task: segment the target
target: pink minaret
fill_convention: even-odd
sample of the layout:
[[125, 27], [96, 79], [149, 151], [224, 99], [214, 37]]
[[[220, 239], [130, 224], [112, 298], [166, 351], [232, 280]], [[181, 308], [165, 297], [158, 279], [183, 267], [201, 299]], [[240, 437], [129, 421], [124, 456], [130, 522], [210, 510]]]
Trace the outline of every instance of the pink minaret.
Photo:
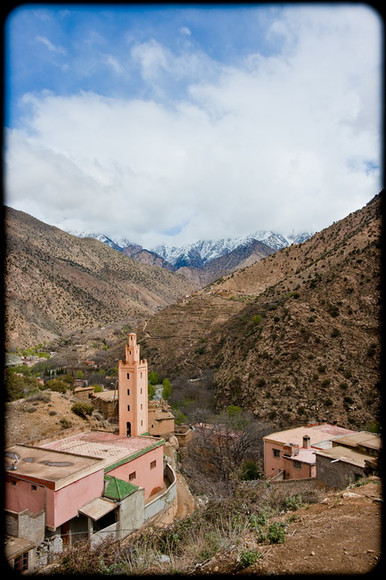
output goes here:
[[119, 361], [118, 370], [118, 390], [119, 412], [119, 435], [134, 436], [142, 435], [148, 433], [148, 368], [146, 360], [140, 360], [140, 348], [136, 341], [136, 334], [131, 332], [128, 336], [128, 343], [125, 348], [126, 362]]

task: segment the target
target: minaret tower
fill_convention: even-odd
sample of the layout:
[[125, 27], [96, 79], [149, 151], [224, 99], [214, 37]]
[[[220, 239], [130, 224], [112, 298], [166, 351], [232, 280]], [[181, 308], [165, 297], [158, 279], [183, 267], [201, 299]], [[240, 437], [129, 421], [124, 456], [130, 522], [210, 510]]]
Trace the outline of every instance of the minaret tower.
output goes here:
[[148, 432], [148, 367], [146, 359], [140, 361], [140, 348], [136, 341], [136, 334], [131, 332], [128, 336], [128, 343], [125, 348], [126, 362], [120, 360], [118, 366], [118, 393], [119, 415], [119, 435], [134, 436], [138, 436]]

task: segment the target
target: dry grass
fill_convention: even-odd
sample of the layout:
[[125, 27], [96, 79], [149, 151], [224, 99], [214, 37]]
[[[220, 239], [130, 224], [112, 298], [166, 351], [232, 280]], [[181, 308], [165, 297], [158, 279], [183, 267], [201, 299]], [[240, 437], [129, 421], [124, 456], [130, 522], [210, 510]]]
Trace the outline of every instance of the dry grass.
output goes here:
[[[264, 543], [272, 543], [285, 540], [286, 529], [284, 525], [280, 530], [273, 529], [275, 516], [291, 509], [296, 509], [297, 504], [318, 501], [320, 492], [301, 482], [294, 486], [268, 486], [264, 481], [256, 485], [246, 484], [241, 486], [232, 498], [219, 502], [212, 501], [190, 516], [176, 522], [164, 529], [147, 528], [121, 542], [106, 540], [93, 549], [86, 543], [79, 543], [61, 555], [57, 570], [58, 574], [104, 574], [147, 575], [188, 574], [197, 571], [201, 566], [220, 554], [232, 554], [235, 564], [245, 568], [250, 562], [259, 557], [259, 544]], [[296, 498], [296, 501], [288, 502], [288, 498]]]

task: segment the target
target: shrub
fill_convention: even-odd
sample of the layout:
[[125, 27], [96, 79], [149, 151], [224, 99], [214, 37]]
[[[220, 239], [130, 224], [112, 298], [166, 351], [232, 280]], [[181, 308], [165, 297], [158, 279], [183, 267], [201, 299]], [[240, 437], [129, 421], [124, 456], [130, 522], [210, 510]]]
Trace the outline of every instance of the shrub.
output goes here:
[[258, 314], [252, 317], [252, 323], [255, 325], [259, 325], [261, 322], [262, 318], [261, 314]]
[[71, 410], [76, 414], [82, 417], [86, 417], [87, 415], [91, 415], [94, 409], [93, 405], [91, 403], [85, 402], [77, 402], [72, 405]]
[[100, 385], [94, 385], [94, 391], [95, 393], [102, 392], [103, 392], [103, 387]]
[[284, 543], [285, 539], [286, 527], [284, 523], [280, 522], [274, 522], [269, 526], [268, 531], [267, 538], [271, 544]]
[[249, 550], [245, 548], [240, 552], [238, 559], [238, 560], [240, 567], [244, 568], [254, 564], [258, 559], [262, 557], [262, 553], [260, 551], [254, 550]]
[[49, 402], [51, 398], [50, 394], [49, 393], [45, 393], [40, 391], [37, 391], [32, 393], [28, 396], [27, 401], [36, 401]]
[[260, 478], [260, 472], [258, 467], [255, 461], [251, 459], [246, 459], [242, 465], [240, 479], [245, 480], [255, 480]]
[[293, 496], [288, 496], [285, 500], [284, 504], [285, 504], [286, 509], [291, 510], [296, 510], [298, 509], [302, 506], [303, 502], [301, 493]]
[[62, 417], [59, 422], [61, 426], [63, 429], [67, 429], [71, 427], [72, 427], [72, 422], [67, 419], [68, 418]]

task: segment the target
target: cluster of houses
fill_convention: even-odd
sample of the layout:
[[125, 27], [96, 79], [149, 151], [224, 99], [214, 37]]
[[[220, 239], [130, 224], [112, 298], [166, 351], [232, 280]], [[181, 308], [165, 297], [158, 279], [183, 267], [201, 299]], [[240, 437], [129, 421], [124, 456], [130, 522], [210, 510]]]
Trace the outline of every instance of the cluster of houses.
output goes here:
[[[125, 360], [118, 363], [118, 390], [94, 393], [92, 388], [82, 387], [75, 388], [75, 395], [82, 399], [92, 399], [94, 405], [106, 418], [118, 414], [118, 432], [103, 430], [64, 431], [55, 436], [26, 444], [16, 444], [5, 450], [5, 526], [6, 536], [5, 553], [10, 566], [21, 573], [33, 572], [50, 561], [67, 546], [73, 545], [80, 539], [88, 539], [93, 546], [109, 537], [121, 539], [161, 516], [164, 521], [173, 521], [177, 508], [176, 474], [167, 452], [166, 436], [172, 435], [180, 441], [192, 436], [190, 429], [176, 427], [170, 409], [164, 402], [148, 402], [148, 372], [147, 361], [140, 358], [140, 348], [136, 341], [136, 334], [130, 333], [125, 350]], [[377, 461], [380, 450], [380, 436], [365, 432], [356, 432], [333, 425], [323, 424], [306, 426], [275, 433], [264, 437], [264, 460], [265, 478], [274, 481], [318, 477], [329, 486], [341, 488], [368, 474], [377, 474]]]

